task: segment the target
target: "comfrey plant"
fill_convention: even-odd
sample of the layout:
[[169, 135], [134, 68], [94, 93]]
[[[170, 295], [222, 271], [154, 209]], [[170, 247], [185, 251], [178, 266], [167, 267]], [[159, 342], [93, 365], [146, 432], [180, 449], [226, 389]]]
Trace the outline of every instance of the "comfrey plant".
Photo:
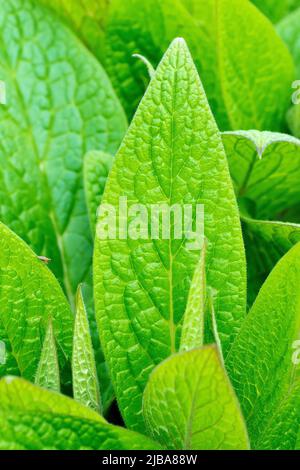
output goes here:
[[[99, 2], [98, 17], [92, 8], [87, 30], [84, 11], [68, 10], [66, 1], [50, 1], [53, 12], [41, 5], [44, 1], [5, 0], [0, 13], [0, 74], [6, 94], [0, 112], [3, 137], [0, 143], [0, 387], [0, 449], [115, 449], [119, 450], [300, 449], [300, 395], [299, 355], [300, 333], [300, 215], [300, 141], [295, 137], [281, 133], [294, 78], [292, 58], [270, 22], [249, 1], [162, 1], [157, 11], [156, 1], [150, 0], [141, 10], [135, 0]], [[129, 117], [136, 111], [126, 132], [126, 116], [103, 68], [68, 28], [72, 28], [105, 66]], [[140, 64], [125, 51], [146, 53], [155, 65], [166, 43], [171, 42], [155, 70], [145, 57]], [[202, 20], [220, 27], [220, 37], [208, 41]], [[292, 21], [297, 9], [277, 27], [283, 38]], [[168, 26], [162, 39], [154, 32], [159, 16]], [[145, 68], [151, 79], [136, 110], [135, 105], [145, 81]], [[116, 402], [120, 412], [119, 425], [112, 424], [112, 402]], [[276, 12], [276, 20], [295, 7], [281, 2], [282, 10]], [[184, 39], [169, 40], [180, 31], [189, 42], [195, 62]], [[137, 32], [129, 43], [121, 28]], [[248, 47], [247, 58], [242, 54], [240, 36]], [[152, 12], [147, 23], [142, 21], [148, 7]], [[100, 43], [108, 54], [102, 57], [98, 49]]]

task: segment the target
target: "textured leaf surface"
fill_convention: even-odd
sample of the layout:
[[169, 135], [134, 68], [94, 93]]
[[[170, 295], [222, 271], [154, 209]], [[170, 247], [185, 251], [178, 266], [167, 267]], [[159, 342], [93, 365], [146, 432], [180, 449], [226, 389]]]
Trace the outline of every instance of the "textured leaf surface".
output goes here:
[[[97, 210], [101, 202], [107, 178], [113, 162], [113, 157], [109, 154], [100, 151], [92, 150], [85, 155], [84, 160], [84, 183], [85, 197], [88, 210], [90, 225], [92, 233], [95, 233], [97, 214]], [[114, 398], [114, 394], [107, 365], [105, 361], [100, 343], [98, 330], [95, 317], [95, 313], [93, 297], [92, 279], [89, 277], [87, 282], [82, 285], [82, 290], [87, 311], [92, 341], [96, 362], [97, 374], [101, 388], [101, 396], [103, 407], [103, 413], [105, 414], [110, 406]]]
[[79, 287], [77, 294], [76, 301], [76, 316], [75, 321], [73, 342], [72, 365], [73, 387], [74, 399], [91, 408], [96, 411], [100, 412], [102, 409], [94, 355], [88, 320], [81, 290]]
[[[191, 14], [197, 18], [197, 26], [207, 33], [207, 24], [211, 25], [209, 36], [206, 40], [205, 47], [199, 50], [197, 57], [206, 57], [205, 61], [199, 69], [204, 82], [205, 89], [211, 101], [212, 108], [222, 130], [231, 129], [260, 129], [281, 130], [284, 122], [284, 115], [290, 99], [288, 89], [294, 76], [294, 65], [283, 42], [279, 40], [273, 27], [259, 11], [247, 0], [210, 0], [210, 2], [193, 0]], [[220, 113], [227, 116], [227, 122], [220, 121], [218, 117]], [[211, 49], [213, 43], [212, 62], [207, 54], [207, 50]], [[274, 49], [278, 52], [277, 61], [274, 56]], [[275, 105], [274, 96], [279, 98]], [[213, 107], [217, 101], [218, 108]], [[243, 47], [241, 47], [241, 37], [243, 42]], [[221, 96], [223, 104], [219, 101]]]
[[293, 362], [294, 348], [294, 342], [300, 339], [300, 244], [298, 243], [278, 263], [263, 286], [250, 312], [247, 317], [227, 359], [227, 365], [247, 422], [248, 431], [253, 448], [258, 449], [295, 449], [299, 425], [300, 401], [300, 383], [299, 366]]
[[93, 234], [95, 233], [95, 229], [97, 216], [97, 210], [101, 202], [107, 178], [113, 162], [113, 157], [106, 153], [98, 151], [89, 151], [84, 159], [84, 184], [86, 200], [88, 209], [91, 229]]
[[95, 55], [98, 59], [102, 59], [103, 52], [102, 48], [105, 20], [110, 0], [34, 0], [37, 2], [53, 9], [58, 16], [70, 26], [86, 45]]
[[243, 223], [244, 239], [246, 248], [247, 262], [248, 288], [248, 304], [252, 305], [263, 283], [273, 268], [283, 255], [288, 252], [291, 247], [300, 241], [300, 225], [292, 223], [288, 223], [273, 221], [268, 221], [254, 220], [248, 217], [242, 217]]
[[34, 386], [20, 379], [7, 378], [0, 381], [0, 449], [41, 450], [45, 449], [56, 450], [79, 450], [83, 449], [92, 450], [108, 450], [159, 449], [159, 445], [154, 443], [149, 439], [145, 437], [118, 427], [107, 424], [103, 418], [98, 414], [69, 398]]
[[[25, 243], [5, 226], [0, 223], [0, 321], [2, 327], [0, 331], [4, 335], [0, 339], [4, 341], [15, 360], [22, 375], [26, 378], [32, 380], [34, 379], [41, 353], [43, 340], [49, 319], [52, 319], [54, 332], [60, 352], [60, 362], [62, 369], [66, 362], [66, 358], [71, 358], [72, 333], [73, 329], [73, 316], [59, 284], [47, 267], [37, 257]], [[11, 358], [5, 366], [1, 368], [2, 375], [6, 374], [11, 371]]]
[[60, 390], [60, 377], [58, 359], [57, 354], [54, 334], [52, 325], [52, 321], [50, 319], [46, 333], [40, 358], [35, 379], [35, 384], [41, 387], [47, 388], [47, 389], [59, 392]]
[[[166, 204], [170, 207], [174, 204], [205, 204], [205, 235], [208, 241], [207, 252], [207, 282], [217, 291], [216, 314], [223, 347], [227, 351], [242, 322], [245, 310], [245, 271], [244, 252], [237, 209], [221, 139], [191, 57], [183, 40], [176, 40], [172, 44], [160, 64], [117, 155], [106, 186], [102, 203], [114, 206], [118, 219], [120, 196], [126, 196], [129, 208], [137, 203], [144, 204], [149, 213], [152, 204]], [[180, 327], [194, 270], [199, 258], [199, 250], [190, 250], [188, 239], [174, 240], [172, 232], [170, 240], [96, 239], [95, 246], [94, 269], [96, 311], [101, 341], [112, 376], [114, 386], [121, 410], [128, 425], [143, 429], [141, 410], [142, 391], [153, 367], [178, 349]]]
[[101, 384], [101, 399], [103, 410], [105, 416], [115, 397], [114, 391], [112, 385], [110, 375], [101, 346], [97, 324], [95, 316], [92, 281], [89, 282], [82, 285], [82, 293], [87, 313], [92, 342], [95, 358], [98, 380], [99, 384]]
[[[215, 117], [222, 130], [251, 128], [277, 130], [281, 129], [289, 100], [289, 87], [294, 78], [294, 67], [287, 49], [268, 20], [247, 0], [187, 0], [183, 2], [171, 0], [149, 0], [141, 4], [140, 0], [112, 0], [106, 25], [105, 46], [105, 66], [128, 114], [133, 114], [148, 82], [148, 75], [144, 65], [132, 58], [132, 54], [138, 53], [148, 58], [153, 65], [157, 64], [170, 41], [175, 37], [182, 36], [188, 42]], [[243, 37], [243, 47], [240, 46]]]
[[204, 348], [178, 354], [165, 361], [155, 369], [151, 375], [144, 393], [143, 411], [148, 430], [156, 440], [169, 449], [213, 450], [248, 449], [248, 439], [245, 425], [233, 390], [222, 366], [215, 347], [210, 346]]
[[238, 131], [230, 133], [223, 133], [223, 140], [229, 163], [230, 170], [237, 196], [250, 200], [250, 211], [252, 216], [258, 219], [277, 219], [282, 211], [300, 202], [300, 140], [285, 134], [253, 131]]
[[[300, 70], [300, 30], [299, 26], [300, 22], [300, 8], [289, 15], [284, 18], [277, 26], [277, 30], [279, 34], [284, 41], [287, 45], [294, 59], [296, 66], [297, 74], [297, 78], [299, 78]], [[298, 6], [300, 7], [300, 2], [298, 1]]]
[[295, 10], [300, 4], [299, 0], [252, 0], [252, 2], [267, 16], [275, 23], [287, 15], [291, 11]]
[[70, 31], [45, 9], [31, 0], [8, 0], [1, 3], [0, 20], [0, 38], [2, 46], [0, 53], [0, 77], [6, 83], [7, 105], [0, 107], [1, 138], [0, 147], [0, 219], [31, 245], [36, 253], [52, 259], [51, 267], [57, 276], [63, 280], [69, 297], [73, 296], [80, 281], [85, 278], [91, 262], [92, 241], [89, 229], [82, 180], [82, 161], [85, 153], [93, 148], [115, 152], [126, 126], [122, 109], [102, 68], [93, 57]]
[[201, 347], [203, 345], [204, 331], [205, 306], [206, 294], [205, 254], [205, 248], [203, 247], [201, 251], [200, 258], [195, 270], [188, 296], [186, 309], [185, 310], [181, 335], [180, 346], [180, 351], [187, 351], [192, 349]]

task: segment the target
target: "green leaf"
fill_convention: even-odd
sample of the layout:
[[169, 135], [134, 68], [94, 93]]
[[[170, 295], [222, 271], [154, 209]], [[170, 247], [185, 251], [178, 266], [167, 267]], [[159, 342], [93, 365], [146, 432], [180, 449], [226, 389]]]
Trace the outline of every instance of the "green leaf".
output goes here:
[[252, 447], [256, 449], [294, 449], [299, 431], [300, 395], [300, 382], [299, 367], [294, 359], [295, 347], [300, 338], [300, 293], [299, 289], [300, 281], [300, 244], [298, 243], [280, 260], [264, 284], [250, 312], [247, 317], [227, 359], [227, 367], [234, 385], [245, 416]]
[[60, 390], [60, 376], [58, 360], [52, 322], [50, 318], [48, 325], [38, 366], [37, 371], [35, 378], [35, 384], [48, 389], [59, 392]]
[[188, 295], [187, 303], [184, 315], [180, 344], [180, 351], [182, 352], [203, 346], [205, 310], [206, 294], [206, 284], [205, 261], [205, 247], [204, 245], [201, 251], [200, 258], [195, 270]]
[[223, 133], [223, 141], [228, 158], [230, 170], [242, 214], [244, 238], [246, 248], [248, 284], [248, 306], [252, 305], [262, 284], [279, 259], [298, 241], [299, 226], [295, 224], [276, 221], [262, 220], [266, 219], [288, 220], [289, 213], [295, 219], [300, 199], [299, 179], [300, 175], [300, 140], [284, 134], [256, 131], [240, 131]]
[[95, 358], [97, 372], [98, 382], [101, 386], [101, 399], [103, 411], [105, 417], [115, 397], [114, 391], [112, 385], [109, 372], [100, 343], [99, 333], [95, 316], [95, 312], [93, 294], [92, 280], [89, 281], [91, 282], [82, 284], [82, 295], [87, 314]]
[[37, 2], [46, 6], [54, 10], [59, 17], [68, 24], [86, 45], [100, 61], [103, 55], [102, 45], [106, 18], [110, 0], [36, 0]]
[[97, 210], [100, 204], [108, 175], [113, 163], [113, 158], [111, 155], [98, 151], [89, 151], [84, 158], [84, 184], [87, 207], [88, 208], [90, 224], [92, 233], [94, 234], [96, 225], [97, 215]]
[[[299, 79], [300, 69], [300, 53], [299, 49], [300, 37], [300, 31], [299, 27], [300, 19], [300, 8], [297, 9], [283, 19], [277, 26], [277, 30], [279, 34], [283, 40], [287, 45], [294, 59], [296, 66], [297, 74]], [[300, 6], [297, 0], [297, 6]]]
[[96, 60], [67, 28], [46, 9], [32, 0], [7, 0], [1, 5], [0, 18], [0, 40], [2, 45], [0, 53], [0, 78], [6, 83], [7, 106], [0, 106], [1, 141], [0, 146], [0, 219], [26, 241], [38, 255], [44, 255], [52, 260], [51, 267], [58, 278], [64, 281], [64, 286], [71, 301], [78, 285], [86, 276], [91, 264], [92, 244], [82, 182], [82, 162], [84, 154], [89, 150], [95, 148], [114, 153], [118, 146], [126, 127], [125, 117], [105, 72]]
[[[0, 331], [1, 335], [0, 339], [6, 344], [6, 348], [14, 358], [18, 366], [21, 375], [30, 380], [34, 380], [42, 347], [42, 343], [49, 320], [52, 319], [54, 333], [59, 349], [59, 359], [62, 372], [66, 366], [66, 362], [71, 356], [73, 325], [73, 316], [63, 293], [57, 281], [49, 270], [22, 240], [5, 226], [0, 223], [0, 320], [2, 327]], [[1, 374], [7, 374], [11, 369], [11, 360], [1, 368]]]
[[[213, 118], [194, 64], [184, 41], [178, 38], [172, 44], [163, 58], [137, 111], [122, 145], [115, 158], [102, 201], [103, 207], [112, 206], [116, 212], [116, 223], [118, 231], [119, 211], [124, 218], [120, 197], [127, 197], [128, 208], [134, 209], [134, 204], [142, 204], [150, 216], [152, 205], [159, 207], [163, 204], [170, 208], [176, 203], [181, 209], [184, 204], [191, 204], [195, 210], [197, 204], [204, 204], [204, 227], [207, 240], [207, 283], [217, 291], [216, 316], [224, 353], [228, 350], [243, 320], [245, 312], [245, 265], [243, 245], [237, 207], [228, 171], [226, 159], [219, 132]], [[192, 250], [188, 238], [174, 239], [173, 229], [169, 239], [138, 239], [126, 238], [106, 239], [100, 234], [106, 224], [105, 217], [99, 220], [95, 242], [94, 271], [96, 312], [102, 344], [121, 411], [129, 427], [144, 429], [141, 411], [142, 393], [150, 373], [155, 366], [179, 348], [180, 330], [192, 277], [200, 255], [199, 250]], [[132, 227], [130, 220], [125, 229]]]
[[[218, 350], [219, 356], [220, 359], [222, 364], [224, 365], [224, 361], [223, 350], [219, 334], [218, 327], [216, 319], [214, 301], [215, 303], [215, 294], [212, 289], [208, 289], [207, 298], [207, 310], [206, 315], [210, 316], [209, 317], [209, 326], [211, 331], [210, 334], [213, 339], [209, 342], [211, 343], [215, 343]], [[206, 335], [205, 337], [205, 341], [207, 339]], [[207, 325], [204, 327], [207, 328]], [[207, 343], [208, 345], [208, 341], [206, 341]]]
[[252, 0], [252, 4], [253, 3], [267, 16], [275, 23], [281, 19], [285, 16], [291, 11], [295, 10], [299, 5], [299, 0]]
[[101, 402], [94, 355], [87, 315], [82, 295], [81, 288], [79, 288], [77, 293], [76, 302], [76, 314], [74, 330], [72, 361], [72, 369], [73, 385], [74, 399], [98, 412], [102, 412], [102, 407]]
[[223, 141], [227, 155], [231, 174], [237, 196], [250, 201], [250, 215], [257, 219], [279, 219], [281, 212], [300, 202], [300, 140], [285, 134], [253, 131], [223, 132]]
[[[113, 162], [113, 157], [106, 153], [99, 151], [92, 150], [85, 155], [84, 160], [84, 182], [85, 196], [88, 209], [91, 232], [95, 234], [97, 214], [97, 210], [101, 202], [107, 178]], [[101, 385], [101, 396], [103, 408], [103, 414], [105, 415], [109, 408], [114, 398], [114, 394], [107, 365], [105, 361], [100, 343], [98, 330], [95, 317], [92, 283], [92, 279], [89, 278], [82, 286], [84, 299], [88, 317], [93, 347], [95, 355], [98, 380]]]
[[99, 414], [73, 400], [62, 395], [39, 388], [23, 380], [9, 377], [0, 381], [0, 449], [33, 450], [122, 450], [144, 450], [157, 449], [161, 447], [146, 437], [116, 426], [109, 425]]
[[202, 349], [197, 349], [173, 356], [157, 367], [151, 375], [144, 394], [143, 410], [148, 431], [154, 438], [168, 449], [187, 450], [233, 450], [248, 449], [248, 440], [246, 428], [239, 407], [236, 397], [214, 346], [209, 346]]
[[154, 68], [147, 58], [139, 54], [133, 54], [133, 57], [138, 59], [142, 61], [146, 67], [149, 75], [150, 79], [152, 79], [155, 73], [155, 69]]
[[252, 305], [263, 283], [273, 268], [283, 255], [288, 252], [291, 247], [300, 241], [300, 225], [292, 223], [288, 223], [273, 221], [269, 221], [255, 220], [244, 216], [242, 217], [243, 223], [244, 239], [246, 247], [248, 284], [248, 305]]
[[290, 130], [292, 134], [298, 138], [300, 138], [300, 104], [291, 107], [287, 114], [287, 123]]
[[[294, 77], [294, 66], [287, 48], [270, 23], [248, 0], [186, 0], [182, 3], [178, 0], [149, 0], [141, 5], [140, 0], [112, 0], [106, 24], [105, 41], [105, 65], [129, 117], [133, 114], [149, 80], [147, 71], [143, 65], [132, 59], [132, 55], [137, 53], [146, 57], [155, 67], [172, 38], [179, 36], [185, 38], [191, 51], [202, 80], [215, 117], [221, 130], [255, 128], [260, 129], [281, 130], [290, 96], [289, 89]], [[243, 37], [243, 47], [240, 46]]]

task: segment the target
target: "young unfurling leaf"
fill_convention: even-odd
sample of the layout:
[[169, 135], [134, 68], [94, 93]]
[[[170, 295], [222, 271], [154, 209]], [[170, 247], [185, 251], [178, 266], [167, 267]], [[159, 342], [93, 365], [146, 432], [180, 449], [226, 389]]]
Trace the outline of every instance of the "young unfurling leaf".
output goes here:
[[[230, 170], [239, 202], [245, 242], [247, 259], [248, 290], [248, 305], [252, 305], [261, 286], [277, 262], [299, 239], [299, 225], [295, 223], [285, 223], [294, 221], [300, 223], [300, 211], [296, 209], [300, 203], [300, 190], [299, 186], [300, 172], [300, 140], [286, 134], [252, 131], [223, 132], [223, 140], [228, 158]], [[288, 217], [293, 216], [293, 221]]]
[[81, 288], [79, 287], [76, 298], [76, 312], [73, 342], [72, 365], [73, 386], [74, 398], [80, 402], [96, 411], [101, 412], [102, 408], [94, 354], [87, 315], [82, 295]]
[[206, 298], [206, 284], [205, 261], [205, 243], [200, 253], [200, 260], [196, 266], [188, 296], [186, 308], [184, 315], [180, 344], [180, 351], [184, 352], [192, 349], [201, 347], [203, 345], [204, 329], [205, 308]]
[[37, 371], [35, 378], [35, 384], [48, 389], [59, 392], [60, 390], [60, 376], [59, 367], [56, 348], [55, 340], [52, 323], [50, 318], [48, 325], [38, 366]]

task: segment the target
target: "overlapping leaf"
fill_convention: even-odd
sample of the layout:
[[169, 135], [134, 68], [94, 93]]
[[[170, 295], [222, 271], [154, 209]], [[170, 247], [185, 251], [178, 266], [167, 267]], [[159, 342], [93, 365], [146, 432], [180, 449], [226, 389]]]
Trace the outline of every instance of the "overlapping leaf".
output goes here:
[[144, 450], [159, 449], [160, 446], [146, 437], [116, 426], [109, 425], [100, 415], [73, 400], [62, 395], [38, 388], [21, 379], [7, 378], [0, 381], [0, 449], [19, 450], [131, 450], [139, 449]]
[[298, 183], [300, 176], [300, 140], [285, 134], [253, 131], [237, 131], [223, 134], [223, 140], [229, 163], [230, 172], [233, 180], [236, 193], [238, 198], [245, 198], [248, 202], [248, 209], [253, 217], [260, 219], [272, 220], [280, 218], [280, 213], [300, 202], [300, 188]]
[[84, 159], [84, 185], [87, 205], [92, 233], [95, 233], [95, 229], [96, 223], [98, 206], [100, 205], [106, 182], [109, 172], [112, 166], [113, 160], [112, 156], [106, 153], [98, 151], [89, 151]]
[[[298, 75], [300, 72], [300, 31], [299, 27], [300, 19], [300, 2], [298, 1], [298, 6], [299, 8], [283, 19], [277, 26], [277, 30], [279, 34], [284, 41], [287, 45], [294, 59], [296, 65], [297, 73]], [[299, 78], [299, 76], [296, 77]]]
[[300, 224], [286, 223], [279, 221], [270, 221], [254, 220], [248, 217], [243, 216], [242, 219], [247, 258], [248, 292], [248, 304], [252, 305], [258, 293], [260, 288], [273, 268], [283, 255], [288, 252], [291, 247], [300, 241]]
[[184, 315], [180, 343], [180, 351], [187, 351], [191, 349], [198, 348], [203, 345], [204, 337], [205, 306], [206, 298], [206, 282], [205, 247], [203, 247], [200, 255], [200, 259], [195, 269], [188, 296], [186, 308]]
[[44, 5], [54, 10], [56, 14], [74, 30], [74, 31], [94, 54], [99, 59], [101, 59], [103, 55], [103, 48], [102, 48], [105, 20], [109, 5], [110, 0], [35, 0], [36, 2]]
[[57, 281], [47, 267], [37, 257], [25, 243], [5, 226], [0, 223], [0, 320], [1, 326], [0, 333], [4, 335], [0, 338], [6, 345], [7, 351], [10, 351], [6, 370], [5, 363], [1, 369], [1, 375], [6, 374], [11, 371], [11, 362], [13, 357], [21, 374], [26, 378], [33, 380], [35, 376], [49, 319], [52, 319], [54, 332], [59, 349], [61, 369], [66, 365], [66, 360], [71, 358], [73, 323], [73, 317], [66, 299]]
[[132, 116], [148, 81], [148, 75], [144, 65], [132, 58], [132, 53], [138, 53], [148, 58], [155, 67], [169, 42], [176, 36], [184, 37], [190, 48], [202, 80], [215, 117], [222, 130], [251, 128], [277, 130], [281, 129], [289, 102], [289, 87], [294, 78], [294, 67], [287, 49], [268, 20], [247, 0], [186, 0], [182, 2], [178, 0], [149, 0], [141, 5], [140, 0], [112, 0], [106, 25], [105, 41], [106, 45], [105, 64], [117, 91], [128, 114]]
[[0, 53], [0, 77], [6, 84], [7, 104], [0, 107], [1, 140], [0, 145], [0, 219], [8, 225], [40, 254], [52, 259], [51, 268], [63, 283], [71, 300], [80, 281], [85, 278], [91, 264], [92, 240], [89, 229], [82, 183], [82, 156], [89, 150], [94, 148], [115, 152], [126, 126], [125, 117], [104, 70], [73, 34], [48, 11], [32, 0], [8, 0], [1, 3], [0, 18], [0, 38], [2, 46]]
[[144, 393], [144, 400], [143, 409], [148, 431], [153, 438], [169, 449], [202, 450], [214, 450], [245, 449], [249, 448], [246, 428], [240, 411], [238, 402], [218, 356], [217, 350], [213, 345], [202, 349], [195, 349], [191, 351], [175, 355], [158, 366], [151, 375]]
[[299, 433], [300, 395], [300, 383], [299, 366], [295, 358], [295, 345], [299, 344], [300, 334], [300, 293], [299, 289], [300, 281], [300, 244], [298, 243], [279, 261], [263, 286], [250, 312], [247, 317], [227, 359], [227, 367], [234, 385], [244, 413], [252, 446], [256, 449], [292, 449], [297, 448], [297, 437]]
[[297, 218], [297, 207], [300, 202], [299, 180], [300, 176], [300, 141], [288, 135], [268, 132], [248, 131], [237, 131], [223, 134], [223, 140], [228, 157], [231, 174], [239, 201], [242, 214], [243, 227], [247, 258], [248, 290], [248, 305], [252, 304], [262, 284], [279, 259], [299, 240], [299, 230], [300, 226], [294, 223], [284, 223], [277, 220], [282, 219], [289, 222], [289, 212], [292, 216], [292, 221], [300, 222], [300, 211]]
[[[164, 204], [168, 206], [188, 204], [203, 204], [205, 213], [204, 222], [207, 245], [207, 282], [216, 290], [216, 316], [224, 351], [228, 350], [245, 314], [245, 269], [244, 252], [236, 202], [230, 180], [224, 151], [220, 136], [194, 65], [184, 41], [179, 39], [173, 42], [159, 66], [141, 103], [123, 143], [115, 158], [101, 204], [113, 206], [116, 212], [116, 226], [119, 231], [120, 197], [127, 197], [127, 205], [143, 204], [149, 215], [152, 204]], [[119, 238], [107, 239], [100, 234], [107, 221], [100, 217], [95, 244], [94, 269], [96, 311], [102, 344], [111, 373], [120, 408], [129, 427], [144, 429], [141, 411], [142, 393], [149, 375], [154, 366], [178, 349], [181, 320], [185, 310], [189, 288], [195, 267], [199, 259], [199, 250], [191, 250], [189, 239], [176, 240], [172, 232], [170, 240], [151, 240], [151, 233], [145, 239]]]

